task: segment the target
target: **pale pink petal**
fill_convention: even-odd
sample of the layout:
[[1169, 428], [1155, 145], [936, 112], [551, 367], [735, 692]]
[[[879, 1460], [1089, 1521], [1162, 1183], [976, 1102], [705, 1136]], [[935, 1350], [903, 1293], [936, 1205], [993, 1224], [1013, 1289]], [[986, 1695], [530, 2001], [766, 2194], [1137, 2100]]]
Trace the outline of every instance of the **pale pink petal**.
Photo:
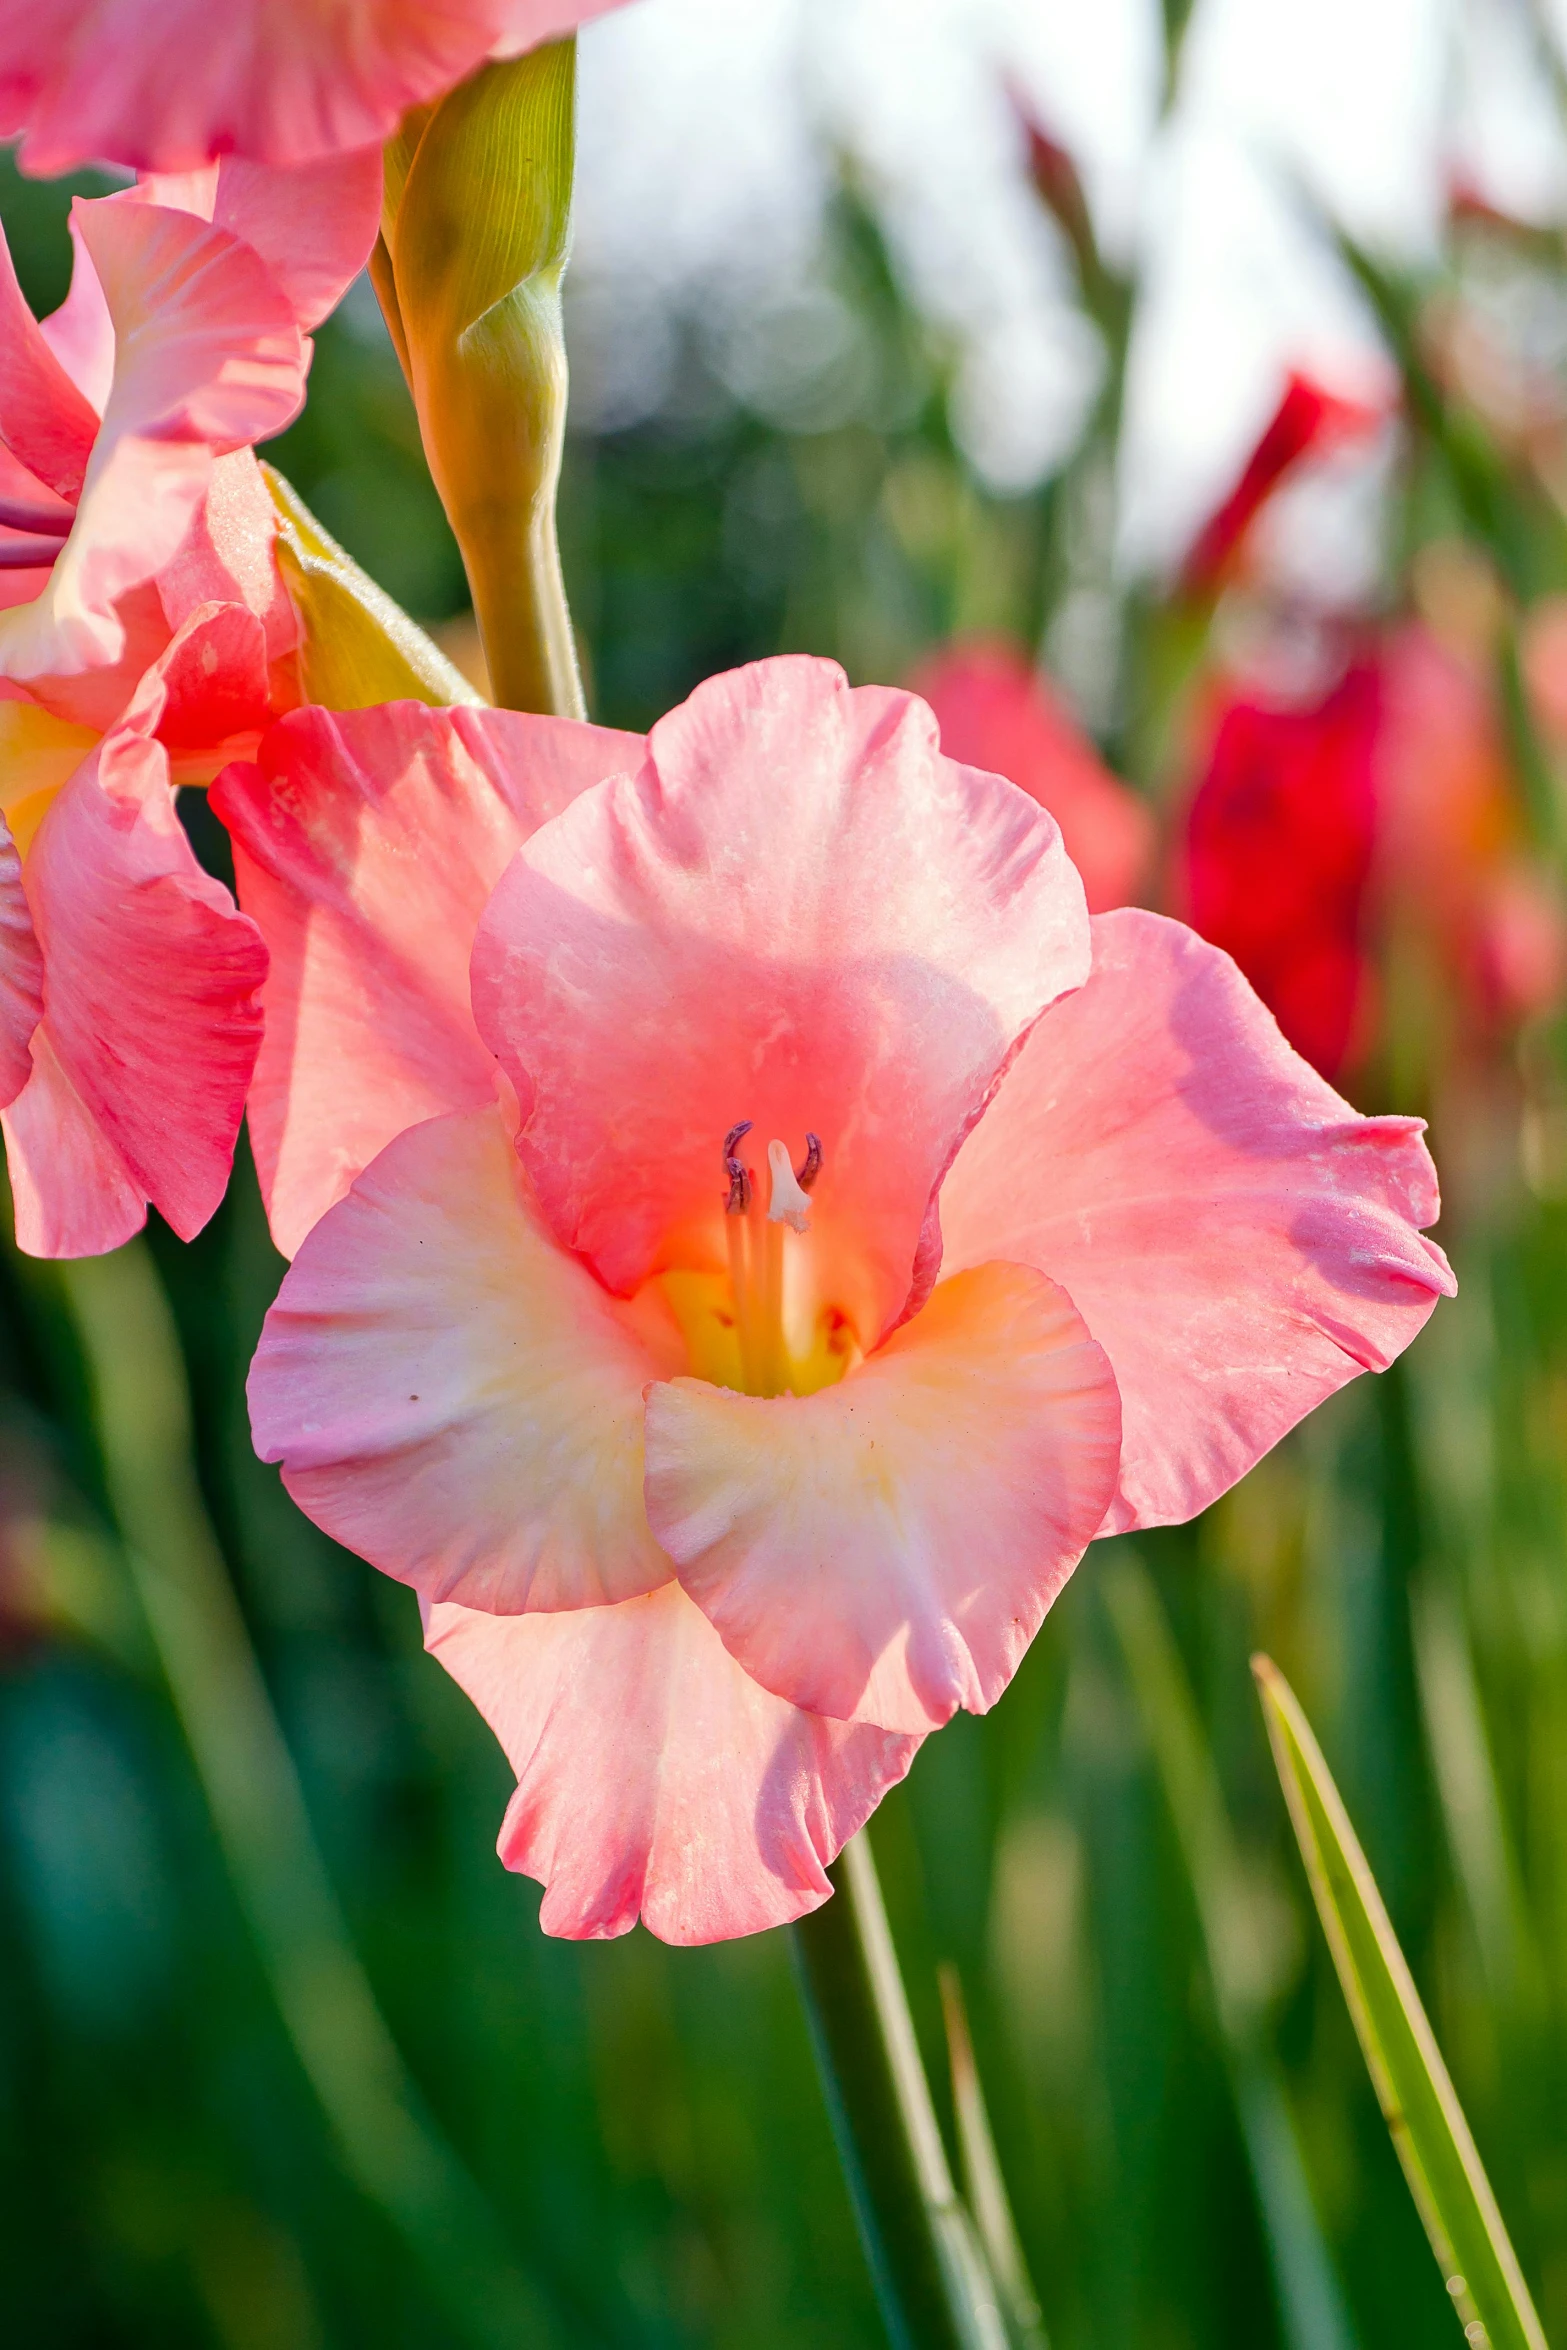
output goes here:
[[472, 1025], [468, 968], [475, 928], [490, 891], [520, 842], [589, 784], [640, 760], [642, 739], [562, 720], [475, 709], [436, 710], [409, 702], [342, 714], [309, 709], [288, 716], [263, 739], [258, 765], [230, 768], [210, 797], [234, 839], [239, 901], [259, 923], [273, 959], [265, 996], [267, 1029], [249, 1109], [251, 1134], [274, 1236], [286, 1254], [394, 1135], [425, 1117], [494, 1100], [495, 1064]]
[[35, 321], [19, 286], [3, 232], [0, 228], [0, 435], [11, 454], [56, 499], [74, 505], [82, 486], [99, 423], [98, 414], [76, 386]]
[[296, 650], [299, 627], [276, 561], [276, 510], [254, 453], [243, 448], [213, 461], [204, 497], [174, 557], [158, 572], [157, 593], [169, 625], [176, 629], [203, 605], [216, 602], [241, 603], [258, 616], [264, 628], [268, 660], [275, 662]]
[[430, 1610], [426, 1644], [491, 1723], [519, 1779], [498, 1842], [504, 1863], [546, 1885], [540, 1920], [545, 1932], [573, 1938], [615, 1937], [641, 1921], [667, 1943], [697, 1944], [749, 1934], [799, 1918], [830, 1897], [825, 1868], [909, 1767], [919, 1741], [868, 1727], [831, 1722], [788, 1706], [750, 1681], [677, 1586], [643, 1598], [563, 1615], [501, 1618], [447, 1605]]
[[407, 109], [439, 95], [496, 50], [515, 51], [582, 23], [614, 0], [364, 0], [347, 7], [316, 0], [38, 0], [0, 0], [0, 137], [24, 133], [23, 162], [29, 172], [54, 175], [100, 159], [148, 170], [187, 171], [228, 152], [275, 164], [297, 164], [386, 141]]
[[257, 1454], [282, 1463], [284, 1482], [305, 1513], [334, 1537], [433, 1600], [449, 1598], [496, 1613], [588, 1607], [653, 1589], [671, 1573], [648, 1530], [642, 1500], [644, 1385], [667, 1366], [579, 1262], [559, 1250], [538, 1222], [500, 1114], [495, 1107], [438, 1118], [398, 1136], [306, 1238], [268, 1316], [248, 1384]]
[[24, 1253], [43, 1258], [72, 1258], [107, 1253], [142, 1229], [148, 1212], [145, 1191], [58, 1061], [45, 1023], [39, 1025], [32, 1039], [32, 1074], [22, 1094], [0, 1113], [13, 1198], [17, 1244]]
[[[64, 788], [44, 818], [26, 864], [26, 887], [44, 960], [46, 1006], [42, 1029], [74, 1091], [133, 1181], [183, 1238], [198, 1232], [222, 1198], [260, 1033], [259, 992], [266, 952], [254, 927], [196, 862], [177, 816], [163, 746], [128, 732], [110, 737]], [[35, 1146], [30, 1154], [39, 1191], [68, 1190], [74, 1161], [51, 1171]], [[30, 1087], [12, 1114], [27, 1113]]]
[[77, 222], [69, 224], [73, 256], [72, 276], [65, 303], [40, 322], [40, 333], [97, 418], [102, 416], [112, 385], [115, 350], [114, 326], [100, 280], [83, 243]]
[[1003, 1256], [1035, 1265], [1063, 1284], [1111, 1360], [1121, 1392], [1124, 1423], [1120, 1488], [1105, 1531], [1187, 1519], [1222, 1493], [1308, 1411], [1362, 1370], [1385, 1368], [1455, 1285], [1443, 1253], [1420, 1233], [1439, 1213], [1435, 1174], [1416, 1119], [1360, 1117], [1292, 1050], [1230, 959], [1180, 924], [1131, 909], [1095, 919], [1092, 978], [1039, 1024], [953, 1168], [940, 1202], [948, 1268]]
[[811, 1130], [825, 1146], [812, 1242], [830, 1272], [832, 1298], [868, 1346], [928, 1287], [935, 1257], [920, 1245], [935, 1188], [1020, 1035], [1045, 1004], [1085, 976], [1089, 946], [1081, 886], [1050, 818], [1013, 786], [942, 758], [930, 712], [906, 693], [849, 686], [834, 663], [800, 657], [763, 662], [709, 681], [650, 735], [646, 767], [586, 794], [529, 842], [500, 883], [481, 923], [472, 966], [475, 1019], [516, 1087], [525, 1119], [518, 1144], [555, 1231], [621, 1293], [667, 1265], [724, 1266], [722, 1136], [739, 1119], [755, 1120], [754, 1152], [779, 1137], [797, 1154]]
[[0, 1107], [13, 1101], [28, 1080], [32, 1065], [28, 1047], [43, 1010], [42, 961], [22, 880], [22, 862], [8, 825], [0, 817]]
[[193, 213], [240, 238], [258, 252], [293, 307], [298, 324], [307, 331], [322, 322], [365, 265], [379, 229], [382, 188], [381, 154], [373, 147], [288, 169], [229, 156], [199, 172], [154, 175], [143, 180], [140, 193], [147, 201]]
[[209, 483], [214, 457], [281, 430], [301, 404], [308, 352], [286, 301], [257, 255], [240, 241], [186, 213], [112, 198], [74, 203], [72, 219], [97, 273], [115, 326], [115, 375], [69, 539], [37, 601], [0, 615], [0, 674], [28, 681], [118, 663], [126, 648], [126, 626], [116, 607], [127, 592], [152, 579], [178, 548]]
[[822, 1714], [919, 1734], [942, 1725], [958, 1707], [984, 1712], [1002, 1692], [1049, 1607], [1099, 1526], [1116, 1487], [1120, 1407], [1107, 1359], [1062, 1291], [1028, 1267], [995, 1262], [940, 1282], [921, 1312], [839, 1384], [803, 1398], [749, 1396], [684, 1378], [648, 1391], [646, 1499], [650, 1524], [687, 1590], [745, 1670], [779, 1695]]

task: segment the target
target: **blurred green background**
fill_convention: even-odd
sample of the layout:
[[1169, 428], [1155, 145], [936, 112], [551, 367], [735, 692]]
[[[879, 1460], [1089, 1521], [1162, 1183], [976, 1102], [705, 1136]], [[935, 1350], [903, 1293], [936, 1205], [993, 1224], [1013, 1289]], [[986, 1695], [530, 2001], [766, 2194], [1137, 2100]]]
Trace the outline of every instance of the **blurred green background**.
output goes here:
[[[0, 1262], [0, 2277], [6, 2339], [61, 2350], [158, 2343], [165, 2350], [458, 2350], [510, 2341], [801, 2350], [881, 2340], [781, 1933], [703, 1952], [544, 1940], [535, 1890], [494, 1858], [509, 1774], [483, 1723], [421, 1648], [412, 1598], [319, 1536], [250, 1453], [243, 1377], [281, 1271], [243, 1155], [225, 1208], [192, 1246], [151, 1233], [192, 1395], [194, 1462], [246, 1640], [191, 1569], [185, 1654], [215, 1658], [199, 1770], [145, 1615], [147, 1537], [90, 1376], [68, 1281], [9, 1252]], [[1353, 1077], [1360, 1107], [1430, 1110], [1439, 1163], [1461, 1169], [1443, 1228], [1462, 1286], [1397, 1372], [1347, 1390], [1196, 1526], [1089, 1554], [996, 1712], [930, 1740], [872, 1836], [938, 2101], [948, 2110], [936, 1965], [958, 1968], [1019, 2226], [1055, 2350], [1335, 2350], [1460, 2338], [1374, 2102], [1288, 1836], [1246, 1664], [1257, 1646], [1279, 1659], [1310, 1710], [1404, 1941], [1552, 2338], [1567, 2336], [1567, 1207], [1527, 1146], [1562, 1095], [1559, 1019], [1544, 1014], [1460, 1054], [1389, 986], [1389, 1020]], [[896, 679], [953, 635], [1000, 632], [1033, 649], [1084, 578], [1113, 568], [1095, 487], [1116, 447], [1130, 289], [1079, 250], [1081, 296], [1111, 359], [1072, 452], [1040, 485], [1008, 496], [983, 486], [951, 431], [952, 346], [911, 304], [855, 172], [841, 173], [819, 263], [870, 355], [853, 411], [822, 430], [782, 430], [727, 391], [690, 335], [653, 416], [570, 443], [560, 524], [596, 718], [641, 728], [711, 670], [784, 648], [836, 653], [856, 678]], [[1554, 495], [1473, 407], [1426, 375], [1420, 321], [1508, 275], [1567, 301], [1559, 240], [1457, 215], [1418, 280], [1369, 274], [1391, 349], [1405, 336], [1407, 408], [1375, 597], [1381, 619], [1411, 608], [1422, 547], [1466, 547], [1514, 612], [1567, 587]], [[362, 286], [320, 334], [307, 414], [269, 453], [371, 573], [460, 649], [465, 591], [389, 343]], [[1259, 2057], [1227, 2040], [1159, 1755], [1181, 1683], [1135, 1671], [1135, 1626], [1167, 1625], [1237, 1839], [1221, 1895], [1266, 2020], [1266, 2066], [1294, 2112], [1317, 2219], [1290, 2213], [1248, 2100]], [[256, 1744], [252, 1653], [276, 1711], [352, 1946], [414, 2084], [433, 2170], [376, 2181], [375, 2052], [356, 2070], [361, 2010], [313, 2009], [344, 2063], [330, 2120], [279, 2008], [289, 1936], [354, 1976]], [[1145, 583], [1117, 590], [1119, 665], [1100, 748], [1176, 822], [1196, 755], [1188, 719], [1249, 587], [1207, 600]], [[24, 288], [41, 311], [65, 290], [67, 191], [6, 173], [0, 207]], [[1555, 854], [1555, 773], [1521, 704], [1507, 742], [1544, 857]], [[132, 1285], [100, 1294], [125, 1361], [164, 1364], [158, 1302]], [[1282, 2313], [1277, 2277], [1305, 2241], [1338, 2278], [1322, 2307]], [[261, 1940], [244, 1868], [272, 1853]], [[224, 846], [198, 802], [191, 830], [218, 870]]]

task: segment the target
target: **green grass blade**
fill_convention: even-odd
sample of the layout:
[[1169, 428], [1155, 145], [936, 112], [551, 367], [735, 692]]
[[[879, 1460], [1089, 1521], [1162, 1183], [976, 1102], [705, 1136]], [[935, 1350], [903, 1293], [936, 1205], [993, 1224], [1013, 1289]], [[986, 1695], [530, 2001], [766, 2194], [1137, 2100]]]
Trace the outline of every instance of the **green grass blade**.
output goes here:
[[1213, 1755], [1179, 1650], [1153, 1581], [1133, 1557], [1122, 1554], [1103, 1579], [1104, 1598], [1124, 1656], [1191, 1887], [1224, 2054], [1272, 2268], [1284, 2337], [1292, 2350], [1354, 2350], [1356, 2336], [1314, 2203], [1288, 2095], [1267, 2031], [1270, 1964], [1257, 1939], [1256, 1919]]
[[1499, 2350], [1546, 2350], [1545, 2337], [1461, 2108], [1371, 1872], [1308, 1722], [1287, 1683], [1268, 1658], [1252, 1660], [1275, 1761], [1314, 1897], [1380, 2104], [1452, 2299], [1471, 2343]]
[[856, 2215], [893, 2350], [1008, 2350], [1001, 2296], [972, 2222], [955, 2189], [919, 2051], [867, 1832], [861, 1830], [830, 1868], [836, 1896], [789, 1929], [807, 2016]]
[[1001, 2298], [1009, 2335], [1017, 2350], [1048, 2350], [1048, 2340], [1011, 2208], [974, 2055], [960, 1979], [955, 1967], [948, 1963], [940, 1968], [939, 1979], [966, 2199]]

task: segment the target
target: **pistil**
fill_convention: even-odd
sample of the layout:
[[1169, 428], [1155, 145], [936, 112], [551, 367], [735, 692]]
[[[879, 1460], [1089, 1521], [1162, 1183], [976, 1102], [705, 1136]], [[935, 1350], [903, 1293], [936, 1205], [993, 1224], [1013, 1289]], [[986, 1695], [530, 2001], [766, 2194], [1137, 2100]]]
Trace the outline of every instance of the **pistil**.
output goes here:
[[767, 1211], [762, 1215], [755, 1177], [736, 1154], [752, 1122], [742, 1120], [724, 1138], [723, 1155], [729, 1185], [726, 1201], [726, 1231], [736, 1330], [745, 1392], [766, 1396], [781, 1394], [789, 1386], [790, 1370], [785, 1332], [785, 1228], [804, 1238], [810, 1223], [809, 1191], [821, 1166], [821, 1146], [815, 1135], [807, 1135], [807, 1156], [797, 1173], [784, 1143], [776, 1138], [768, 1144], [769, 1191]]

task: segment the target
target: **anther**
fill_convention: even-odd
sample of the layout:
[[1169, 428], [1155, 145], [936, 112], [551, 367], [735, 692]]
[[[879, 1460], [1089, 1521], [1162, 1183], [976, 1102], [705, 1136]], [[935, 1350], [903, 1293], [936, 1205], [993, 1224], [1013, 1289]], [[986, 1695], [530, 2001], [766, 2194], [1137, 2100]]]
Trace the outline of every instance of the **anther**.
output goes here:
[[752, 1196], [752, 1179], [749, 1171], [735, 1155], [739, 1144], [752, 1127], [753, 1121], [743, 1120], [731, 1128], [724, 1138], [723, 1155], [725, 1171], [730, 1181], [725, 1213], [742, 1216], [748, 1213]]
[[809, 1230], [810, 1210], [808, 1198], [793, 1172], [787, 1147], [782, 1141], [774, 1140], [768, 1144], [768, 1157], [771, 1181], [768, 1221], [774, 1223], [787, 1222], [797, 1234], [803, 1234]]
[[822, 1145], [817, 1135], [808, 1130], [806, 1134], [807, 1149], [805, 1158], [795, 1173], [795, 1181], [802, 1192], [809, 1193], [817, 1180], [822, 1166]]

